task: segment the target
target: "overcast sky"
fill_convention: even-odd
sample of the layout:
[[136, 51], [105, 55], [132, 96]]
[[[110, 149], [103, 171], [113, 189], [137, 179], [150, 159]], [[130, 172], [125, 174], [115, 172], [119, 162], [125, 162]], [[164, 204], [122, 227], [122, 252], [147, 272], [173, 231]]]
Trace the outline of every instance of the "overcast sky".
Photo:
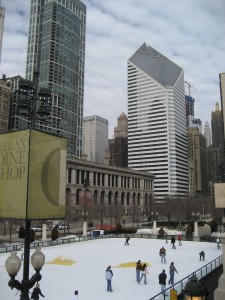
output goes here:
[[[225, 4], [224, 0], [112, 0], [83, 0], [87, 7], [86, 57], [85, 66], [84, 116], [97, 115], [109, 120], [109, 135], [111, 139], [113, 128], [117, 123], [117, 117], [123, 112], [127, 113], [127, 61], [144, 42], [154, 48], [184, 69], [185, 80], [192, 85], [191, 94], [195, 99], [195, 116], [201, 119], [204, 127], [206, 121], [211, 122], [211, 113], [214, 109], [216, 101], [220, 102], [219, 79], [219, 73], [225, 72], [225, 27], [224, 20]], [[20, 74], [24, 77], [29, 16], [29, 0], [2, 0], [2, 6], [6, 8], [2, 55], [0, 69], [0, 75], [14, 76]], [[187, 87], [186, 93], [190, 92]]]

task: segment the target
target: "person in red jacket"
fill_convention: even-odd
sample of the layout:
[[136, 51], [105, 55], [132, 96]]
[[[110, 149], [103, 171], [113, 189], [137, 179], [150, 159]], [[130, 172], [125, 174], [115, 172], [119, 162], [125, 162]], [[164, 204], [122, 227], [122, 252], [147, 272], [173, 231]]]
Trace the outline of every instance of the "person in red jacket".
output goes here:
[[179, 246], [182, 246], [182, 236], [179, 232], [178, 236]]

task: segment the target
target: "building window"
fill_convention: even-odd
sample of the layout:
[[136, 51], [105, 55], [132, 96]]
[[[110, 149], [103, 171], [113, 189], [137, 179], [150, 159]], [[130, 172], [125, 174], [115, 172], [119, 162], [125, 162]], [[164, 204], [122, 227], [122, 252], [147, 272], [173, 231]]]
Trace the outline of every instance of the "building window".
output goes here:
[[72, 168], [69, 168], [68, 173], [68, 183], [71, 183], [72, 175]]
[[80, 182], [80, 171], [78, 168], [76, 171], [76, 184], [79, 184]]
[[105, 174], [103, 172], [102, 177], [102, 185], [104, 188], [105, 184]]
[[130, 205], [130, 194], [128, 192], [127, 197], [127, 205]]
[[98, 172], [98, 186], [102, 185], [101, 184], [100, 180], [101, 176], [100, 172], [99, 174]]

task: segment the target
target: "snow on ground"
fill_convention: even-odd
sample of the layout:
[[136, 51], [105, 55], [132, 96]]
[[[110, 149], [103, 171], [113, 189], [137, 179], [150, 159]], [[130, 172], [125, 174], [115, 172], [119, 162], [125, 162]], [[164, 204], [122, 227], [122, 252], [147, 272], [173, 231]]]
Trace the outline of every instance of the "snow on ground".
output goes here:
[[[42, 252], [45, 254], [46, 262], [41, 272], [42, 278], [40, 283], [42, 291], [46, 299], [53, 300], [68, 300], [72, 299], [75, 289], [79, 290], [79, 300], [105, 300], [109, 299], [118, 300], [122, 300], [126, 299], [133, 300], [146, 300], [160, 292], [160, 286], [158, 283], [158, 275], [164, 268], [169, 278], [169, 265], [173, 260], [179, 273], [175, 275], [175, 282], [180, 280], [184, 277], [203, 266], [214, 259], [222, 255], [222, 250], [218, 250], [216, 243], [183, 241], [180, 247], [176, 241], [176, 250], [172, 248], [169, 241], [166, 245], [165, 240], [132, 238], [129, 246], [124, 246], [124, 239], [120, 238], [92, 240], [71, 244], [42, 248]], [[0, 300], [10, 300], [19, 299], [19, 294], [16, 289], [11, 290], [8, 286], [9, 277], [5, 269], [5, 262], [10, 253], [0, 254]], [[135, 265], [138, 259], [149, 264], [147, 279], [148, 284], [144, 285], [143, 281], [138, 285], [136, 281]], [[112, 265], [112, 270], [114, 274], [112, 282], [113, 294], [106, 291], [105, 269], [108, 265]], [[167, 264], [162, 264], [159, 254], [159, 250], [163, 245], [167, 251]], [[205, 261], [199, 261], [199, 253], [203, 249], [207, 255]], [[22, 280], [22, 267], [16, 279]], [[34, 272], [32, 266], [30, 266], [30, 278]], [[20, 250], [17, 255], [20, 257]], [[30, 250], [32, 255], [34, 250]]]

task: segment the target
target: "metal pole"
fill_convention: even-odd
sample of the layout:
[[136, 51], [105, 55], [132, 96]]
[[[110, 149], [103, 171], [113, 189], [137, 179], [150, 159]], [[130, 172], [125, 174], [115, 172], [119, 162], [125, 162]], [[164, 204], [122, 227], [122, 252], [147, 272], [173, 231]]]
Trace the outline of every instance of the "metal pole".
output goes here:
[[[27, 219], [25, 221], [25, 230], [24, 251], [24, 258], [23, 275], [23, 279], [22, 281], [23, 285], [23, 289], [21, 292], [21, 300], [29, 300], [29, 271], [30, 251], [30, 240], [31, 224], [31, 220]], [[39, 72], [36, 66], [34, 67], [33, 78], [33, 88], [34, 86], [32, 103], [31, 120], [30, 127], [31, 129], [35, 129], [36, 110], [37, 90], [38, 78]], [[26, 205], [28, 205], [28, 198], [27, 201]], [[29, 154], [29, 159], [30, 161], [30, 153]], [[29, 168], [29, 162], [28, 163], [28, 170]], [[30, 147], [30, 141], [29, 143], [29, 149]], [[27, 192], [27, 198], [28, 196], [28, 190]], [[28, 181], [28, 185], [29, 187], [29, 183]], [[30, 148], [29, 151], [30, 152]]]
[[31, 220], [26, 219], [25, 224], [25, 236], [24, 255], [24, 262], [23, 275], [23, 279], [22, 281], [23, 285], [23, 289], [21, 293], [21, 300], [29, 300], [29, 269], [30, 251], [30, 236], [31, 224]]

